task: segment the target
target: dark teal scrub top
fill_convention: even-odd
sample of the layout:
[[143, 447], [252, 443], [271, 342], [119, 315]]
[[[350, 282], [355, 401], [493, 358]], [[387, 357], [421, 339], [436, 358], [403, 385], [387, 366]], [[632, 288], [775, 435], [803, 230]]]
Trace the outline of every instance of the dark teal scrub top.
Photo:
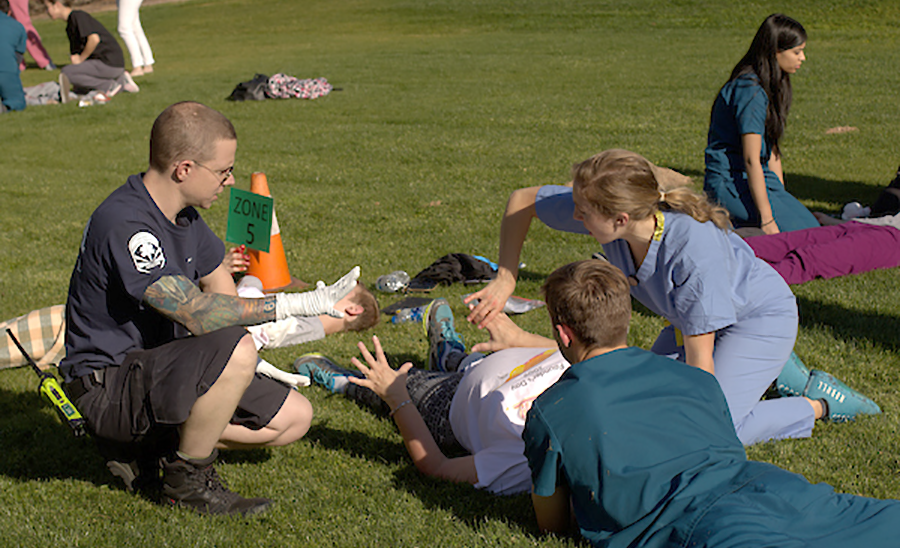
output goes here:
[[705, 155], [706, 168], [704, 188], [711, 200], [719, 203], [729, 211], [735, 226], [760, 226], [759, 213], [750, 193], [744, 160], [741, 138], [743, 134], [759, 134], [762, 138], [760, 157], [771, 207], [779, 229], [783, 232], [820, 226], [818, 222], [808, 209], [787, 192], [778, 176], [768, 168], [768, 164], [771, 154], [771, 145], [765, 137], [765, 124], [769, 99], [753, 73], [739, 77], [727, 83], [720, 91], [713, 105]]

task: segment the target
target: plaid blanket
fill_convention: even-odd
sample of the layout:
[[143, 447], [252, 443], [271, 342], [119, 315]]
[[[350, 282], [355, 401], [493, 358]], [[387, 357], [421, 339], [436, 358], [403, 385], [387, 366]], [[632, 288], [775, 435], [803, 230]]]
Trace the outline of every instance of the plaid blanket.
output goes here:
[[41, 369], [48, 369], [64, 355], [65, 323], [65, 305], [56, 305], [33, 311], [17, 318], [0, 323], [0, 335], [4, 343], [0, 343], [0, 369], [25, 366], [28, 362], [5, 331], [9, 328], [28, 353]]

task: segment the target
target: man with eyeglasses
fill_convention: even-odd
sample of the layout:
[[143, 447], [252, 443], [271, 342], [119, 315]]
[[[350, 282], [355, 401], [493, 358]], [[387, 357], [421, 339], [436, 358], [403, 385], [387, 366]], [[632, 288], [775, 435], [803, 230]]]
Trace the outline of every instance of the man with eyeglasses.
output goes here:
[[150, 136], [150, 166], [145, 173], [131, 176], [96, 209], [87, 223], [70, 285], [67, 306], [66, 356], [60, 365], [68, 393], [84, 416], [112, 473], [125, 481], [127, 487], [153, 495], [161, 492], [162, 503], [188, 507], [205, 514], [253, 514], [265, 510], [272, 502], [263, 498], [246, 499], [225, 489], [212, 465], [219, 450], [285, 445], [301, 438], [309, 429], [312, 413], [310, 403], [296, 391], [256, 373], [257, 353], [252, 339], [243, 326], [296, 316], [343, 315], [333, 307], [357, 285], [358, 266], [332, 286], [321, 284], [313, 291], [254, 299], [237, 298], [231, 276], [222, 264], [224, 245], [208, 227], [194, 208], [208, 209], [231, 184], [237, 142], [234, 127], [221, 113], [193, 101], [170, 105], [155, 121]]

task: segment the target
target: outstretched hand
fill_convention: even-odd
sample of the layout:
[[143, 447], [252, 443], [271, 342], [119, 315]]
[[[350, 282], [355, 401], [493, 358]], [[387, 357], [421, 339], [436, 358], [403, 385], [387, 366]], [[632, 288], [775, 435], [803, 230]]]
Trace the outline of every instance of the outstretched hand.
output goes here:
[[357, 345], [366, 363], [365, 365], [355, 357], [351, 359], [351, 363], [363, 374], [363, 378], [348, 376], [348, 380], [352, 383], [372, 390], [393, 409], [410, 398], [406, 386], [407, 373], [414, 366], [409, 362], [403, 364], [399, 369], [395, 370], [390, 367], [385, 356], [380, 341], [376, 335], [372, 337], [375, 356], [371, 354], [363, 342], [359, 342]]
[[489, 324], [502, 312], [507, 301], [515, 289], [516, 279], [506, 270], [500, 269], [496, 278], [481, 290], [467, 297], [464, 301], [467, 305], [478, 299], [478, 304], [474, 306], [466, 319], [476, 325], [480, 329], [484, 328]]
[[485, 325], [490, 337], [489, 341], [476, 344], [471, 348], [472, 352], [483, 352], [481, 353], [493, 352], [514, 347], [529, 346], [522, 341], [522, 336], [528, 334], [512, 321], [507, 314], [500, 312], [490, 322]]

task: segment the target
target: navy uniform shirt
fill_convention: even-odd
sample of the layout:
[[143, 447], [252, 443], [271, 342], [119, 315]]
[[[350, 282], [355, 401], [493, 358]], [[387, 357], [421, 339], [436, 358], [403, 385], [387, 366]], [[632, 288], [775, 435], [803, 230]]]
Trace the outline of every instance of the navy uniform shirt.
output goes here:
[[184, 329], [142, 302], [145, 290], [163, 276], [182, 274], [195, 283], [219, 267], [224, 256], [224, 245], [205, 223], [194, 208], [189, 207], [179, 213], [176, 225], [170, 222], [152, 200], [142, 181], [142, 175], [132, 175], [125, 184], [112, 193], [94, 212], [85, 227], [78, 259], [70, 281], [67, 306], [66, 356], [59, 367], [67, 381], [84, 375], [93, 370], [121, 364], [128, 352], [155, 347], [188, 334]]

